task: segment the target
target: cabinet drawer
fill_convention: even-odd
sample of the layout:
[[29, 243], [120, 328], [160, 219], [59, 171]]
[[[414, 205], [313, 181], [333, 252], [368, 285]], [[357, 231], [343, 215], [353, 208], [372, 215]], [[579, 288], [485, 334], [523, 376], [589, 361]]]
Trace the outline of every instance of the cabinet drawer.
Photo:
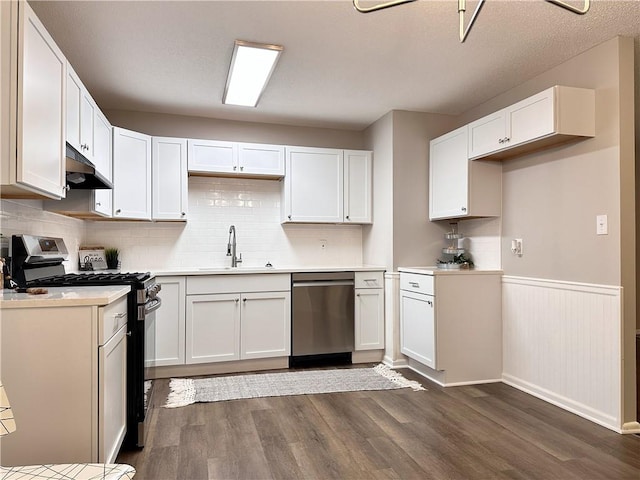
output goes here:
[[192, 276], [187, 277], [187, 295], [250, 292], [279, 291], [289, 291], [291, 288], [290, 274], [270, 274], [226, 274], [214, 275]]
[[100, 316], [99, 345], [103, 345], [107, 343], [110, 338], [123, 326], [127, 323], [127, 294], [114, 302], [100, 309]]
[[425, 294], [434, 295], [434, 277], [431, 275], [426, 275], [410, 273], [400, 273], [400, 289], [402, 290]]
[[380, 271], [373, 271], [371, 272], [355, 272], [355, 288], [384, 288], [384, 272]]

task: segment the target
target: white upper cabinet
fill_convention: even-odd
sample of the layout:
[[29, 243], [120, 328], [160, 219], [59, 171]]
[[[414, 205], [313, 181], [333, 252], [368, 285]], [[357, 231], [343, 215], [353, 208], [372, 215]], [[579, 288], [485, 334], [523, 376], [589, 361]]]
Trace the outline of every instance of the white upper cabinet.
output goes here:
[[237, 169], [237, 145], [231, 142], [204, 140], [194, 140], [188, 139], [188, 168], [189, 172], [209, 173], [234, 173]]
[[500, 163], [483, 161], [469, 162], [467, 151], [468, 127], [464, 126], [435, 139], [430, 142], [429, 168], [429, 219], [433, 220], [466, 217], [484, 217], [499, 216], [501, 212], [501, 177], [502, 167]]
[[238, 146], [238, 168], [240, 174], [263, 175], [268, 176], [281, 177], [285, 175], [285, 159], [284, 146], [263, 144], [241, 143]]
[[469, 124], [469, 159], [485, 158], [504, 159], [552, 145], [595, 135], [595, 94], [594, 90], [562, 86], [555, 86]]
[[336, 223], [343, 223], [344, 174], [343, 176], [344, 155], [343, 150], [299, 147], [286, 147], [286, 173], [283, 188], [283, 222]]
[[368, 151], [360, 151], [344, 150], [344, 221], [352, 223], [360, 223], [364, 224], [372, 222], [372, 152]]
[[151, 220], [152, 211], [151, 178], [151, 136], [121, 128], [113, 127], [113, 218]]
[[359, 151], [302, 147], [286, 147], [286, 175], [283, 183], [282, 222], [317, 223], [372, 223], [372, 153], [368, 151]]
[[282, 177], [284, 173], [284, 147], [275, 145], [242, 143], [221, 141], [203, 140], [196, 140], [188, 139], [188, 173], [196, 174], [229, 176], [260, 177]]
[[0, 2], [1, 38], [1, 72], [0, 99], [2, 103], [2, 121], [1, 126], [2, 153], [0, 173], [3, 197], [35, 197], [62, 198], [65, 194], [65, 90], [66, 60], [63, 54], [32, 10], [27, 2]]
[[157, 220], [179, 220], [186, 221], [188, 200], [187, 195], [187, 140], [178, 138], [152, 137], [152, 196], [153, 200], [152, 209], [152, 219]]

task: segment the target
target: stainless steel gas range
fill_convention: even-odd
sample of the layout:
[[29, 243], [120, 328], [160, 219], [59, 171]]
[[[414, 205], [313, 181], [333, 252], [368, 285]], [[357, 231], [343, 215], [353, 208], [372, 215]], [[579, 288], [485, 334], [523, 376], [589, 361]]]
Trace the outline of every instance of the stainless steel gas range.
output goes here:
[[67, 249], [62, 238], [45, 237], [26, 235], [13, 235], [11, 241], [10, 250], [12, 279], [22, 288], [37, 287], [71, 287], [121, 285], [129, 286], [131, 290], [128, 296], [128, 334], [127, 355], [127, 431], [123, 445], [128, 448], [143, 447], [148, 430], [149, 410], [153, 394], [153, 361], [147, 360], [155, 358], [155, 312], [161, 305], [161, 299], [158, 294], [161, 288], [151, 273], [124, 273], [120, 272], [90, 273], [66, 273], [62, 262], [67, 258]]

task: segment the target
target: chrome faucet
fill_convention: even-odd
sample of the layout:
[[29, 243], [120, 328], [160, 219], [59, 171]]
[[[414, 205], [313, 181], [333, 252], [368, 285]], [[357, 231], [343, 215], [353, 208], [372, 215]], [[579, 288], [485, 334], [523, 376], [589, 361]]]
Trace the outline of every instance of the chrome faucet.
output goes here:
[[229, 229], [229, 238], [227, 248], [227, 256], [232, 256], [231, 263], [231, 267], [237, 267], [239, 263], [242, 263], [242, 254], [238, 257], [236, 257], [236, 230], [234, 225], [231, 225]]

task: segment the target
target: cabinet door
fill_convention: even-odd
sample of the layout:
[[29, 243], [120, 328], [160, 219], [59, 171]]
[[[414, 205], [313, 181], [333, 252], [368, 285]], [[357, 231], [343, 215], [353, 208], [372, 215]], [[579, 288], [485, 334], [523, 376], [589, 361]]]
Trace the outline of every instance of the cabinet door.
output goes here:
[[286, 172], [284, 185], [283, 222], [343, 223], [343, 150], [294, 147], [286, 147]]
[[127, 325], [124, 325], [107, 343], [99, 348], [99, 394], [98, 461], [102, 463], [114, 463], [125, 435], [127, 410], [126, 399], [127, 395], [126, 388], [126, 360], [127, 356], [126, 341]]
[[[93, 162], [98, 172], [111, 182], [112, 179], [112, 129], [110, 124], [101, 112], [96, 108], [94, 119], [94, 151]], [[94, 211], [109, 218], [112, 214], [112, 189], [98, 189], [94, 191]]]
[[180, 365], [185, 364], [185, 320], [186, 316], [185, 277], [177, 276], [175, 277], [157, 277], [158, 284], [162, 286], [161, 294], [162, 306], [156, 313], [156, 342], [154, 366]]
[[113, 133], [113, 198], [114, 218], [151, 220], [151, 137], [140, 133], [127, 130], [114, 126]]
[[555, 128], [554, 123], [554, 89], [551, 88], [517, 103], [507, 108], [507, 133], [508, 131], [506, 146], [511, 147], [537, 139], [554, 133]]
[[345, 150], [344, 155], [344, 221], [350, 223], [372, 223], [372, 152], [368, 151], [357, 151]]
[[467, 155], [467, 127], [465, 126], [433, 140], [430, 143], [429, 172], [429, 216], [431, 220], [464, 216], [468, 214], [469, 205], [468, 198], [469, 161]]
[[192, 364], [236, 360], [240, 360], [240, 294], [213, 294], [209, 295], [187, 295], [186, 337], [186, 364]]
[[384, 349], [384, 289], [355, 289], [355, 350]]
[[16, 174], [16, 182], [28, 188], [53, 198], [60, 198], [64, 196], [65, 178], [65, 93], [66, 59], [44, 27], [26, 2], [19, 2], [18, 83], [18, 132]]
[[237, 163], [238, 155], [238, 144], [230, 142], [203, 140], [189, 140], [188, 141], [188, 172], [215, 173], [235, 173], [238, 169]]
[[434, 296], [418, 294], [405, 291], [401, 291], [400, 301], [401, 352], [411, 358], [425, 365], [437, 369], [436, 356], [436, 328], [434, 310]]
[[472, 159], [507, 147], [505, 140], [508, 136], [506, 128], [506, 114], [504, 109], [468, 124], [468, 158]]
[[153, 204], [152, 217], [156, 220], [187, 220], [187, 141], [179, 138], [152, 137], [152, 174], [153, 178], [152, 189]]
[[69, 63], [67, 63], [66, 94], [66, 141], [78, 151], [81, 152], [80, 128], [81, 130], [81, 105], [83, 85], [79, 78]]
[[285, 175], [284, 146], [260, 144], [240, 143], [238, 146], [238, 162], [240, 174], [260, 175], [281, 177]]
[[91, 161], [93, 161], [94, 149], [94, 121], [95, 113], [97, 109], [92, 98], [86, 90], [82, 90], [81, 99], [80, 134], [80, 149], [79, 151]]
[[291, 301], [290, 292], [261, 292], [259, 293], [243, 293], [241, 301], [241, 359], [251, 359], [289, 356], [291, 343]]

